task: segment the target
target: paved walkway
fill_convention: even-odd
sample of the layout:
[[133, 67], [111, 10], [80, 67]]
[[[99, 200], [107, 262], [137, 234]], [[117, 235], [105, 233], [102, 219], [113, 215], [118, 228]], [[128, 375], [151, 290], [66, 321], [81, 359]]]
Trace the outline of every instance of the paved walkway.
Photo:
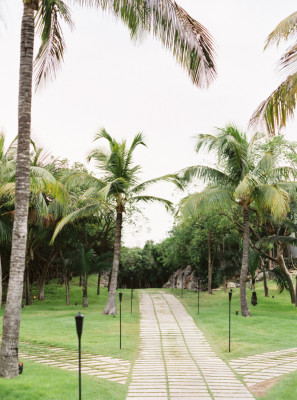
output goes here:
[[[70, 371], [78, 371], [78, 356], [77, 351], [73, 351], [62, 348], [58, 348], [49, 346], [24, 342], [20, 342], [20, 349], [19, 356], [20, 360], [29, 359], [34, 362], [63, 369]], [[130, 368], [130, 362], [125, 360], [88, 353], [83, 352], [81, 361], [82, 369], [82, 373], [92, 376], [105, 379], [119, 383], [126, 384]]]
[[129, 388], [127, 400], [236, 400], [250, 400], [254, 398], [244, 384], [236, 377], [232, 371], [212, 350], [202, 333], [180, 303], [172, 294], [150, 294], [142, 293], [140, 305], [141, 317], [141, 339], [139, 353], [135, 363]]
[[286, 373], [292, 372], [297, 370], [297, 348], [293, 348], [286, 350], [271, 352], [230, 361], [231, 366], [238, 374], [242, 375], [245, 383], [250, 386], [281, 376]]

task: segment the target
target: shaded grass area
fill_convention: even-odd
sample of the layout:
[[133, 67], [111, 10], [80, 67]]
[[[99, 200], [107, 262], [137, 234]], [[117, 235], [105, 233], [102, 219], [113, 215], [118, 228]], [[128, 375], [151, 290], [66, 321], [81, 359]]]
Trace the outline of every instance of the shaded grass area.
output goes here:
[[[250, 303], [251, 295], [251, 291], [248, 289], [248, 299], [252, 316], [251, 318], [245, 318], [240, 315], [240, 308], [239, 289], [233, 289], [233, 293], [231, 305], [231, 353], [228, 352], [229, 328], [229, 307], [228, 292], [222, 290], [214, 291], [212, 295], [204, 292], [200, 294], [200, 313], [198, 316], [198, 305], [197, 292], [184, 291], [183, 299], [181, 299], [179, 290], [175, 290], [174, 294], [178, 297], [218, 354], [226, 360], [249, 356], [250, 355], [296, 347], [297, 347], [297, 308], [290, 303], [290, 298], [288, 292], [279, 293], [275, 285], [270, 284], [270, 297], [265, 299], [262, 284], [258, 284], [257, 290], [258, 304], [255, 308]], [[239, 315], [235, 316], [237, 310], [239, 311]], [[172, 293], [170, 288], [167, 293]]]
[[[139, 329], [139, 306], [138, 295], [134, 293], [133, 304], [133, 315], [130, 314], [130, 290], [123, 290], [122, 313], [122, 350], [119, 349], [119, 334], [120, 324], [118, 294], [117, 298], [117, 305], [118, 313], [115, 317], [102, 315], [109, 294], [105, 288], [101, 288], [101, 294], [97, 297], [96, 290], [96, 276], [91, 276], [89, 282], [88, 294], [89, 302], [89, 307], [82, 308], [82, 288], [78, 286], [78, 279], [72, 279], [70, 290], [70, 306], [66, 306], [65, 287], [52, 282], [47, 288], [46, 300], [42, 302], [34, 300], [32, 306], [25, 306], [22, 310], [20, 337], [20, 341], [32, 342], [64, 347], [70, 349], [77, 349], [77, 337], [74, 316], [80, 311], [84, 316], [84, 322], [82, 340], [82, 347], [83, 351], [130, 360], [134, 360], [138, 345]], [[2, 330], [2, 324], [3, 308], [0, 313], [0, 334]]]
[[[117, 295], [117, 303], [118, 313], [115, 317], [102, 315], [109, 294], [105, 288], [101, 288], [101, 294], [96, 296], [97, 284], [96, 275], [89, 278], [88, 296], [90, 307], [82, 308], [82, 288], [78, 286], [78, 279], [72, 279], [70, 290], [70, 306], [66, 306], [65, 287], [53, 282], [46, 289], [46, 300], [42, 302], [34, 300], [32, 306], [25, 306], [22, 310], [20, 340], [27, 343], [23, 346], [24, 352], [29, 343], [60, 347], [77, 351], [78, 345], [74, 316], [80, 311], [84, 316], [84, 322], [82, 338], [82, 353], [85, 352], [129, 360], [133, 363], [136, 357], [139, 341], [139, 305], [138, 294], [134, 290], [133, 305], [133, 314], [130, 313], [130, 290], [123, 290], [122, 313], [122, 351], [119, 347], [119, 334], [120, 324], [118, 294]], [[78, 380], [77, 373], [65, 371], [58, 368], [49, 367], [25, 360], [24, 365], [24, 374], [15, 379], [9, 380], [0, 380], [0, 399], [11, 400], [21, 399], [26, 400], [61, 400], [73, 398], [78, 398]], [[89, 377], [83, 374], [83, 398], [90, 400], [125, 400], [129, 384], [123, 385], [102, 379]], [[3, 306], [0, 312], [0, 335], [2, 332], [2, 319], [4, 312]], [[37, 295], [33, 287], [32, 294]], [[22, 350], [22, 343], [20, 343], [20, 353]]]
[[[2, 379], [0, 383], [0, 398], [4, 400], [15, 400], [19, 399], [24, 400], [57, 400], [74, 399], [78, 398], [78, 378], [77, 373], [69, 372], [56, 368], [32, 363], [28, 361], [24, 366], [24, 372], [16, 379], [9, 379], [11, 380]], [[125, 385], [114, 383], [101, 379], [97, 379], [82, 375], [82, 398], [90, 400], [120, 400], [125, 399], [127, 389]]]

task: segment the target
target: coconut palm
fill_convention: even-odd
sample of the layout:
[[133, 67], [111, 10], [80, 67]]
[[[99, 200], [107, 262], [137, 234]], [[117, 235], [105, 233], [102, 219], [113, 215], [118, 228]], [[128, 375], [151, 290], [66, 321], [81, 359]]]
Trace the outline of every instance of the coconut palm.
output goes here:
[[68, 4], [74, 3], [99, 7], [110, 11], [124, 22], [129, 28], [133, 37], [143, 31], [151, 31], [174, 55], [178, 63], [182, 65], [189, 73], [194, 84], [200, 86], [208, 86], [216, 75], [213, 44], [212, 39], [207, 30], [172, 0], [102, 0], [78, 0], [74, 1], [52, 0], [23, 0], [24, 7], [21, 28], [21, 45], [19, 81], [18, 134], [18, 141], [16, 167], [16, 180], [15, 213], [12, 238], [12, 248], [10, 264], [10, 275], [5, 313], [3, 322], [2, 345], [0, 355], [0, 376], [9, 377], [18, 377], [18, 342], [20, 322], [20, 307], [22, 294], [23, 276], [25, 265], [28, 210], [30, 191], [30, 146], [33, 58], [35, 31], [35, 22], [41, 38], [41, 46], [38, 53], [35, 65], [36, 69], [36, 83], [40, 84], [49, 77], [54, 77], [57, 69], [63, 60], [65, 44], [60, 22], [64, 22], [72, 28], [73, 24]]
[[158, 182], [170, 182], [181, 188], [181, 184], [177, 176], [171, 174], [159, 177], [139, 184], [139, 178], [140, 166], [133, 163], [133, 154], [136, 148], [141, 145], [145, 146], [141, 132], [135, 136], [129, 148], [126, 141], [118, 142], [107, 133], [104, 128], [95, 136], [95, 141], [103, 139], [107, 140], [109, 147], [108, 153], [99, 147], [93, 150], [89, 156], [89, 160], [95, 160], [97, 168], [104, 174], [102, 178], [98, 180], [98, 184], [89, 190], [85, 196], [87, 200], [87, 205], [75, 211], [62, 219], [56, 228], [53, 240], [66, 224], [78, 218], [100, 211], [104, 207], [113, 207], [116, 217], [113, 263], [108, 302], [104, 310], [104, 314], [111, 315], [116, 315], [116, 293], [122, 232], [123, 215], [126, 211], [127, 207], [133, 204], [140, 202], [146, 203], [155, 202], [163, 204], [168, 210], [172, 209], [172, 205], [170, 201], [162, 198], [142, 194], [145, 189]]
[[188, 180], [194, 177], [198, 177], [210, 186], [201, 192], [190, 195], [182, 201], [181, 211], [184, 216], [201, 212], [205, 209], [209, 210], [214, 205], [220, 207], [230, 207], [236, 205], [241, 208], [243, 216], [243, 248], [240, 281], [240, 290], [241, 312], [243, 316], [250, 316], [246, 294], [246, 282], [247, 278], [250, 234], [250, 211], [254, 209], [258, 212], [269, 211], [275, 220], [279, 220], [285, 217], [289, 209], [290, 196], [288, 192], [282, 188], [282, 179], [291, 177], [295, 172], [294, 168], [278, 166], [278, 156], [272, 152], [256, 152], [256, 146], [262, 138], [257, 135], [248, 141], [246, 134], [241, 132], [232, 124], [223, 129], [219, 129], [217, 135], [199, 135], [196, 149], [198, 153], [202, 147], [214, 152], [217, 157], [219, 164], [218, 168], [201, 165], [190, 167], [182, 171], [184, 178]]
[[[269, 133], [273, 135], [276, 134], [279, 129], [285, 126], [290, 119], [294, 116], [294, 112], [296, 107], [297, 91], [297, 43], [296, 41], [288, 48], [279, 61], [279, 68], [280, 72], [287, 75], [287, 77], [267, 99], [263, 101], [255, 111], [250, 121], [250, 126], [255, 126], [262, 122], [264, 122]], [[281, 21], [268, 37], [266, 42], [265, 49], [274, 44], [278, 45], [283, 40], [287, 41], [292, 38], [296, 39], [297, 25], [297, 12], [295, 12], [282, 21]]]

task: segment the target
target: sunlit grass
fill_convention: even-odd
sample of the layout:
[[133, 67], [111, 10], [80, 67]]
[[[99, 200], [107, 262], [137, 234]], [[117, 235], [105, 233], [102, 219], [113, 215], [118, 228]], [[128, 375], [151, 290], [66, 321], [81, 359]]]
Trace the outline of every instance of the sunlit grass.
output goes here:
[[[22, 310], [20, 338], [20, 342], [36, 343], [75, 350], [79, 347], [75, 324], [75, 315], [80, 311], [84, 316], [84, 322], [82, 338], [82, 352], [91, 353], [134, 361], [138, 350], [139, 336], [139, 302], [137, 294], [134, 290], [133, 305], [133, 314], [130, 313], [130, 290], [123, 290], [122, 313], [122, 347], [120, 351], [120, 330], [119, 303], [117, 294], [118, 312], [116, 316], [104, 316], [102, 312], [106, 304], [108, 293], [105, 288], [101, 288], [101, 294], [97, 297], [96, 290], [96, 276], [90, 278], [88, 291], [89, 307], [82, 308], [82, 288], [78, 286], [78, 280], [74, 279], [71, 283], [70, 292], [70, 306], [66, 306], [65, 287], [53, 282], [46, 288], [46, 300], [42, 302], [34, 300], [32, 306], [25, 306]], [[0, 381], [0, 399], [11, 400], [21, 399], [26, 400], [64, 400], [78, 397], [78, 382], [77, 373], [64, 371], [58, 368], [49, 367], [25, 360], [24, 365], [24, 373], [16, 379]], [[102, 379], [94, 378], [83, 375], [83, 398], [90, 400], [124, 400], [126, 396], [128, 385], [123, 385]], [[2, 319], [4, 311], [4, 306], [0, 312], [0, 334], [2, 330]], [[38, 295], [33, 289], [32, 294]], [[20, 351], [22, 351], [22, 344], [20, 343]]]
[[[229, 331], [229, 307], [228, 292], [222, 290], [214, 291], [212, 295], [205, 292], [200, 293], [200, 312], [198, 317], [198, 300], [197, 292], [184, 291], [183, 299], [181, 299], [181, 292], [177, 290], [173, 292], [182, 302], [187, 310], [191, 315], [219, 355], [226, 359], [233, 359], [266, 352], [290, 348], [297, 347], [297, 308], [290, 303], [290, 297], [288, 292], [279, 293], [275, 285], [271, 285], [269, 298], [264, 297], [263, 285], [259, 283], [257, 289], [258, 305], [254, 307], [250, 304], [251, 294], [252, 291], [248, 290], [248, 299], [252, 318], [245, 318], [240, 315], [240, 306], [239, 289], [233, 289], [233, 294], [231, 304], [231, 352], [229, 353], [228, 345]], [[236, 317], [236, 310], [239, 310], [239, 315]], [[171, 293], [170, 288], [167, 292]]]

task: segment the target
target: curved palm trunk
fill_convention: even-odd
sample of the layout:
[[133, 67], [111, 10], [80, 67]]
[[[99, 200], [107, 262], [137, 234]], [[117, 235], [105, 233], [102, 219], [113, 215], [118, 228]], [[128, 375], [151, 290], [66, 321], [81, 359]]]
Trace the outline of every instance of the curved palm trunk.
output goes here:
[[293, 282], [292, 277], [286, 266], [283, 255], [284, 248], [285, 244], [283, 243], [278, 243], [277, 246], [277, 261], [279, 266], [284, 273], [287, 279], [290, 294], [291, 298], [291, 303], [294, 304], [295, 304], [295, 291]]
[[249, 211], [247, 206], [244, 206], [243, 209], [244, 228], [243, 235], [243, 246], [242, 263], [240, 279], [240, 293], [241, 313], [243, 317], [251, 316], [248, 305], [246, 291], [246, 283], [248, 271], [248, 262], [249, 240]]
[[1, 310], [2, 302], [2, 266], [1, 257], [1, 253], [0, 256], [0, 308]]
[[21, 31], [20, 66], [19, 94], [18, 115], [18, 142], [16, 168], [15, 211], [12, 238], [12, 246], [10, 266], [10, 273], [5, 312], [3, 320], [3, 328], [2, 343], [0, 355], [0, 376], [7, 378], [18, 377], [18, 347], [22, 296], [26, 251], [28, 208], [30, 189], [29, 181], [30, 173], [30, 142], [31, 120], [32, 79], [33, 65], [34, 29], [34, 10], [36, 6], [36, 0], [34, 1], [26, 1], [24, 8]]
[[42, 271], [39, 281], [38, 289], [39, 293], [38, 296], [38, 300], [41, 301], [45, 300], [45, 284], [47, 275], [50, 265], [50, 263], [46, 263]]
[[116, 297], [117, 281], [119, 265], [120, 251], [121, 240], [122, 222], [122, 212], [118, 211], [117, 210], [116, 226], [116, 230], [114, 247], [114, 251], [113, 266], [111, 276], [109, 291], [109, 295], [107, 303], [105, 308], [103, 314], [108, 315], [116, 315]]
[[83, 290], [83, 307], [88, 307], [88, 298], [87, 291], [88, 281], [88, 277], [86, 273], [83, 278], [83, 282], [82, 286]]

